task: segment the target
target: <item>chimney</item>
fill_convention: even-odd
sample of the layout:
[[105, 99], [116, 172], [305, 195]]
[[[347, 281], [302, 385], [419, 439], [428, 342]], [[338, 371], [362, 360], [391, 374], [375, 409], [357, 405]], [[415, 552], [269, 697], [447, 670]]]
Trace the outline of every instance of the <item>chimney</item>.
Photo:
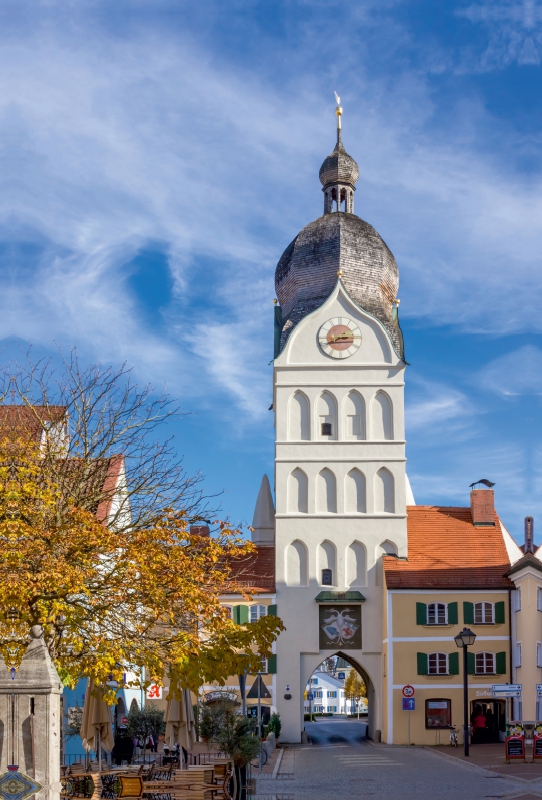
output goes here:
[[495, 522], [494, 495], [493, 489], [473, 489], [470, 494], [470, 501], [472, 522], [474, 526], [494, 526]]
[[524, 523], [525, 536], [524, 551], [526, 553], [534, 553], [534, 519], [530, 516], [526, 516]]
[[208, 525], [190, 525], [190, 535], [193, 536], [210, 537], [210, 529]]

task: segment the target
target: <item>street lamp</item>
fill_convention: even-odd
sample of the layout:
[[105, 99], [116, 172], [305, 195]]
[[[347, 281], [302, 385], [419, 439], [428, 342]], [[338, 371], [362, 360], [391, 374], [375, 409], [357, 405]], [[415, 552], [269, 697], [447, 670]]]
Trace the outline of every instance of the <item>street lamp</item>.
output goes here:
[[477, 636], [469, 629], [465, 627], [458, 635], [453, 638], [458, 648], [463, 648], [463, 672], [464, 694], [464, 750], [465, 756], [469, 756], [469, 724], [468, 701], [468, 647], [473, 645]]

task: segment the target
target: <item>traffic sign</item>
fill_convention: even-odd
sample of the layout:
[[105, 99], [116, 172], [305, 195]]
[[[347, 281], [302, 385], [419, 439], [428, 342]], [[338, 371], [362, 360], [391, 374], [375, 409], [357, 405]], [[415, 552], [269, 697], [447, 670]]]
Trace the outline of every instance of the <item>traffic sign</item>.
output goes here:
[[492, 691], [493, 697], [521, 697], [522, 693], [522, 684], [499, 684], [497, 685], [492, 685]]
[[311, 692], [310, 691], [307, 695], [307, 699], [310, 701], [312, 701], [314, 698], [314, 694]]
[[414, 687], [410, 685], [405, 685], [402, 690], [402, 693], [405, 698], [409, 698], [414, 696], [415, 692], [415, 691]]
[[338, 675], [338, 679], [343, 680], [344, 680], [346, 676], [344, 672], [339, 672]]
[[414, 711], [415, 709], [415, 698], [411, 697], [405, 697], [403, 698], [402, 699], [402, 709], [405, 710], [410, 711]]

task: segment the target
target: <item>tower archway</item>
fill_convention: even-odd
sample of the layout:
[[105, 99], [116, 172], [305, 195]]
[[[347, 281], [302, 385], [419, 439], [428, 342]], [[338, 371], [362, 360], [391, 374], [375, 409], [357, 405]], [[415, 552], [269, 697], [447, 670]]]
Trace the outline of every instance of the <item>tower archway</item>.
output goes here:
[[[300, 723], [303, 731], [305, 723], [305, 708], [306, 704], [305, 693], [307, 687], [311, 686], [310, 681], [325, 661], [336, 658], [341, 659], [349, 665], [362, 679], [366, 686], [367, 706], [367, 716], [363, 718], [367, 725], [367, 736], [372, 739], [380, 740], [380, 733], [376, 728], [376, 721], [379, 717], [379, 708], [380, 698], [376, 692], [374, 682], [370, 674], [361, 661], [352, 654], [344, 650], [337, 650], [336, 652], [309, 654], [302, 654], [302, 668], [301, 672], [303, 689], [302, 696], [301, 716]], [[328, 698], [315, 698], [325, 700], [325, 703], [315, 705], [322, 705], [326, 708], [335, 706], [335, 698], [337, 702], [337, 707], [341, 708], [340, 697], [328, 699], [333, 702], [327, 702]], [[342, 670], [336, 669], [337, 674]], [[340, 687], [336, 690], [340, 693]], [[328, 691], [327, 688], [321, 691]]]

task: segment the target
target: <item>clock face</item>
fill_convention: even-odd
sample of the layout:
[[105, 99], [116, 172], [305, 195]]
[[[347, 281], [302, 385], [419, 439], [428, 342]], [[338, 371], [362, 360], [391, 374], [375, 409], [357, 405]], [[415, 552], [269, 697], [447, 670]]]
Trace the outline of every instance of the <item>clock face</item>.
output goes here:
[[357, 324], [352, 319], [340, 317], [326, 321], [321, 327], [318, 336], [320, 345], [323, 351], [328, 355], [334, 358], [341, 359], [346, 358], [352, 355], [357, 351], [361, 344], [361, 332]]

